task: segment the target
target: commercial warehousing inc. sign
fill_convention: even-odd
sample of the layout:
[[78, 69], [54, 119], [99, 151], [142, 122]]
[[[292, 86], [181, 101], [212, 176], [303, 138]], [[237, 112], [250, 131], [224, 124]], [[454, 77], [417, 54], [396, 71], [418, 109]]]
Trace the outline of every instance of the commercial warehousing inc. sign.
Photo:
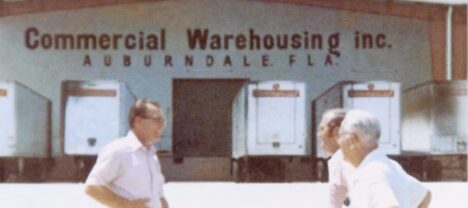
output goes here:
[[10, 50], [4, 56], [5, 64], [11, 63], [18, 68], [28, 68], [32, 64], [36, 68], [61, 71], [65, 70], [112, 71], [146, 70], [152, 72], [170, 72], [174, 74], [193, 71], [230, 71], [234, 72], [265, 71], [276, 73], [288, 72], [292, 70], [304, 73], [332, 70], [349, 72], [394, 73], [398, 71], [425, 71], [430, 70], [430, 51], [428, 35], [428, 24], [423, 20], [289, 4], [274, 4], [252, 1], [229, 1], [201, 0], [197, 1], [166, 1], [150, 3], [127, 4], [104, 7], [38, 13], [8, 17], [0, 20], [1, 43]]
[[[119, 66], [128, 67], [138, 62], [144, 66], [149, 68], [154, 66], [170, 68], [174, 66], [174, 62], [182, 63], [186, 67], [193, 67], [195, 63], [199, 63], [206, 67], [212, 67], [216, 62], [224, 67], [259, 67], [266, 68], [274, 66], [277, 62], [282, 62], [291, 67], [297, 65], [306, 66], [312, 68], [316, 65], [327, 67], [335, 66], [342, 53], [340, 49], [341, 38], [352, 39], [352, 47], [357, 50], [373, 49], [382, 50], [389, 50], [393, 45], [387, 42], [387, 35], [383, 33], [369, 33], [356, 31], [352, 37], [344, 37], [338, 32], [328, 34], [305, 30], [292, 33], [262, 33], [253, 28], [235, 33], [217, 33], [208, 28], [187, 28], [184, 34], [176, 33], [162, 27], [157, 33], [147, 32], [143, 29], [132, 33], [123, 32], [93, 33], [67, 32], [51, 33], [43, 30], [39, 27], [30, 26], [24, 30], [24, 46], [31, 50], [78, 51], [82, 53], [81, 66], [90, 67], [99, 62], [105, 66]], [[173, 54], [167, 53], [167, 49], [173, 47], [167, 40], [166, 36], [185, 36], [178, 40], [184, 40], [182, 53]], [[122, 51], [120, 55], [105, 54], [109, 51]], [[268, 53], [272, 51], [278, 52], [282, 55], [273, 57]], [[194, 53], [202, 53], [206, 53], [203, 57], [194, 58]], [[100, 55], [91, 55], [88, 51], [100, 51]], [[143, 52], [143, 54], [132, 55], [136, 51]], [[249, 52], [262, 52], [254, 56]], [[214, 55], [221, 52], [226, 55], [218, 56]], [[251, 55], [243, 54], [248, 51]], [[156, 58], [161, 61], [155, 63]], [[317, 54], [326, 54], [321, 56]]]

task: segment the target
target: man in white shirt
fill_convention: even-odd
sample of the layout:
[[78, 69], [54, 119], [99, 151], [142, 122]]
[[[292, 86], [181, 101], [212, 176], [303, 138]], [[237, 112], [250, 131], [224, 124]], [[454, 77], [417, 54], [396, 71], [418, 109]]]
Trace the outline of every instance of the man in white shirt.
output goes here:
[[152, 143], [160, 140], [162, 131], [165, 126], [165, 119], [159, 104], [146, 99], [142, 99], [137, 101], [132, 107], [129, 114], [129, 123], [131, 128], [126, 137], [116, 140], [105, 146], [100, 152], [96, 163], [86, 181], [85, 188], [86, 193], [98, 201], [110, 207], [140, 208], [144, 207], [155, 208], [168, 208], [168, 204], [164, 197], [163, 192], [164, 176], [162, 175], [159, 160], [155, 154], [156, 150]]
[[341, 124], [346, 114], [345, 109], [334, 109], [328, 110], [323, 114], [322, 119], [319, 125], [317, 133], [322, 142], [320, 147], [329, 153], [333, 154], [328, 163], [329, 182], [328, 205], [329, 208], [341, 208], [344, 200], [348, 191], [348, 183], [355, 168], [348, 162], [344, 161], [342, 152], [339, 148], [337, 141]]
[[338, 143], [344, 155], [344, 159], [350, 162], [356, 169], [350, 182], [349, 191], [348, 195], [344, 202], [345, 207], [362, 208], [405, 208], [428, 207], [430, 200], [430, 192], [418, 181], [406, 173], [399, 164], [389, 158], [378, 149], [378, 140], [380, 136], [380, 125], [378, 119], [373, 115], [365, 111], [359, 110], [349, 110], [341, 125]]

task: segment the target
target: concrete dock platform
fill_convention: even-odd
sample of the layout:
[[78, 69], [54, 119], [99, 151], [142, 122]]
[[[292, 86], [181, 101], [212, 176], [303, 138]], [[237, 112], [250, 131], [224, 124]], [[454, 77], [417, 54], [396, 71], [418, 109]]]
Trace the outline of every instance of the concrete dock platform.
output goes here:
[[[326, 207], [326, 197], [327, 183], [247, 183], [217, 182], [170, 182], [165, 185], [165, 194], [171, 208], [197, 208], [201, 207], [208, 208], [283, 208], [287, 207], [294, 208], [317, 208]], [[96, 202], [87, 196], [83, 190], [83, 184], [79, 183], [47, 183], [37, 184], [5, 183], [0, 185], [0, 207], [15, 208], [100, 208], [104, 206]], [[464, 208], [468, 207], [468, 183], [464, 182], [438, 182], [436, 183], [424, 183], [432, 192], [433, 199], [430, 208]]]

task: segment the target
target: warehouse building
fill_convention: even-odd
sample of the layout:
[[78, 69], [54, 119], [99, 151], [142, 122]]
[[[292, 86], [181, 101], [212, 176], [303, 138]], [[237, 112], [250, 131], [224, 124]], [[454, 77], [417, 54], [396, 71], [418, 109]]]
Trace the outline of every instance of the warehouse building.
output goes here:
[[[389, 105], [397, 111], [382, 111], [383, 118], [402, 116], [395, 124], [395, 134], [390, 135], [392, 153], [406, 168], [421, 164], [409, 172], [424, 180], [466, 180], [466, 159], [468, 134], [466, 125], [467, 67], [467, 4], [462, 2], [447, 3], [422, 1], [341, 0], [202, 0], [198, 1], [182, 0], [97, 0], [68, 1], [52, 0], [5, 0], [0, 2], [0, 113], [0, 132], [3, 180], [36, 180], [59, 181], [82, 180], [93, 163], [97, 153], [104, 144], [125, 134], [128, 107], [134, 99], [147, 97], [160, 103], [167, 117], [167, 125], [161, 142], [157, 144], [166, 178], [173, 181], [199, 180], [242, 181], [310, 181], [323, 179], [326, 171], [315, 134], [316, 119], [320, 116], [314, 102], [335, 86], [350, 83], [363, 84], [364, 90], [371, 91], [381, 83], [396, 83], [397, 88], [392, 87], [381, 93], [356, 91], [355, 97], [382, 97], [396, 103]], [[417, 103], [424, 99], [433, 100], [423, 120], [429, 128], [419, 126], [412, 115], [420, 115], [408, 101], [419, 86], [430, 89], [414, 95], [425, 95], [410, 103]], [[320, 110], [332, 107], [343, 98], [339, 96], [326, 102]], [[47, 112], [30, 122], [18, 122], [37, 112]], [[414, 139], [421, 132], [411, 132], [412, 129], [430, 132], [418, 140]], [[406, 124], [418, 126], [403, 133]], [[40, 101], [32, 101], [32, 95], [38, 96]], [[31, 130], [40, 123], [43, 129]], [[442, 102], [448, 108], [436, 108]], [[441, 109], [454, 109], [446, 112], [438, 113]], [[438, 88], [445, 89], [439, 97]], [[13, 90], [25, 88], [25, 93]], [[31, 105], [19, 106], [24, 101]], [[439, 127], [445, 123], [454, 125]], [[29, 135], [20, 132], [31, 131]]]

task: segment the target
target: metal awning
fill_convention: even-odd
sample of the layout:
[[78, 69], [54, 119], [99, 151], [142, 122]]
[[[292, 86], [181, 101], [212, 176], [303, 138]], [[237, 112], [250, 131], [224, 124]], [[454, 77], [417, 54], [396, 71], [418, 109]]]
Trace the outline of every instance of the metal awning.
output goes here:
[[468, 0], [400, 0], [403, 1], [415, 2], [428, 3], [440, 4], [453, 5], [459, 5], [468, 4]]

